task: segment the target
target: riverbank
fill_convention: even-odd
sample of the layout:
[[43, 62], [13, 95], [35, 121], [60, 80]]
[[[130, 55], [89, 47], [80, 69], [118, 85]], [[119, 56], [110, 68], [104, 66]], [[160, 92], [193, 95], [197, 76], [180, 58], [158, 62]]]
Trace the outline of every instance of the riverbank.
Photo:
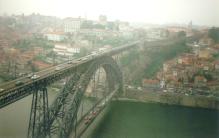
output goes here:
[[126, 90], [124, 95], [116, 99], [117, 100], [119, 100], [124, 101], [124, 100], [140, 102], [151, 102], [167, 104], [172, 105], [178, 105], [191, 107], [195, 107], [211, 109], [215, 109], [219, 110], [219, 99], [215, 97], [209, 97], [201, 95], [186, 95], [177, 93], [167, 92], [159, 92], [143, 91], [137, 90], [131, 89], [133, 90]]
[[[126, 127], [122, 126], [119, 127], [123, 132], [119, 132], [115, 135], [111, 131], [111, 129], [114, 129], [114, 125], [110, 125], [110, 128], [106, 127], [103, 133], [102, 127], [105, 127], [104, 123], [107, 119], [111, 113], [112, 107], [115, 103], [118, 104], [123, 104], [138, 105], [142, 106], [142, 110], [149, 108], [151, 109], [156, 108], [162, 108], [159, 114], [161, 116], [167, 113], [169, 114], [169, 111], [162, 112], [164, 107], [166, 111], [167, 110], [171, 110], [171, 112], [179, 112], [175, 110], [180, 110], [181, 114], [182, 114], [181, 118], [188, 120], [194, 118], [198, 120], [198, 124], [206, 130], [205, 132], [211, 131], [209, 130], [202, 125], [207, 123], [206, 122], [202, 123], [203, 119], [201, 117], [200, 121], [197, 116], [192, 116], [194, 114], [189, 112], [196, 112], [198, 109], [202, 112], [212, 112], [217, 113], [218, 110], [208, 110], [211, 109], [219, 109], [218, 105], [218, 101], [216, 98], [203, 96], [199, 95], [200, 96], [194, 96], [174, 93], [168, 92], [153, 92], [134, 90], [127, 90], [124, 96], [118, 98], [114, 98], [112, 104], [107, 106], [94, 121], [83, 134], [80, 138], [89, 138], [98, 136], [99, 137], [105, 136], [110, 138], [112, 135], [116, 136], [119, 135], [128, 137], [124, 132]], [[168, 135], [173, 137], [176, 135], [180, 137], [187, 135], [187, 130], [181, 132], [186, 133], [184, 134], [179, 133]], [[119, 114], [122, 115], [127, 115], [131, 116], [131, 112], [128, 110], [133, 110], [129, 108], [123, 112], [126, 112]], [[212, 133], [206, 133], [206, 135], [211, 135], [209, 134], [217, 135], [215, 129]], [[156, 133], [152, 133], [148, 135], [154, 137], [155, 137]], [[191, 114], [189, 119], [187, 115], [182, 115], [187, 113]], [[184, 126], [186, 130], [189, 128], [187, 124]], [[167, 122], [172, 121], [172, 117], [169, 118]], [[135, 131], [140, 128], [136, 126], [135, 130], [129, 129]], [[192, 133], [191, 131], [191, 135], [198, 135], [200, 134]], [[144, 120], [143, 117], [139, 117], [139, 120]], [[139, 135], [145, 135], [142, 129], [141, 133], [143, 133]], [[157, 128], [161, 127], [157, 123]], [[140, 112], [139, 115], [142, 116], [142, 112]], [[119, 115], [116, 111], [114, 114]], [[124, 121], [122, 119], [115, 120]], [[134, 135], [133, 131], [130, 135]], [[146, 123], [141, 124], [144, 126]], [[157, 134], [158, 135], [165, 135], [163, 134]], [[143, 105], [147, 107], [143, 108]], [[170, 104], [172, 106], [166, 106]], [[194, 108], [188, 108], [192, 106]], [[217, 114], [213, 114], [214, 117]], [[125, 121], [131, 121], [129, 119]], [[175, 125], [174, 121], [172, 125]], [[184, 110], [189, 110], [188, 112]], [[174, 116], [179, 113], [174, 114]], [[120, 123], [116, 125], [121, 125]], [[122, 109], [126, 107], [120, 108]], [[146, 126], [150, 129], [150, 127]], [[112, 131], [115, 132], [115, 130]], [[113, 123], [115, 122], [110, 122]], [[196, 128], [191, 128], [194, 129]]]

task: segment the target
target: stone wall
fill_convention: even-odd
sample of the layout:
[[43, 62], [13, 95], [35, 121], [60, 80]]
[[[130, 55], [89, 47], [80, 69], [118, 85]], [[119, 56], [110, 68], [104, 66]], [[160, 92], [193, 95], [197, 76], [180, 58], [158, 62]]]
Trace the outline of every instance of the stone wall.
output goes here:
[[125, 95], [121, 97], [120, 96], [120, 100], [125, 99], [132, 99], [137, 100], [143, 102], [156, 102], [175, 105], [179, 105], [192, 107], [196, 107], [214, 109], [219, 109], [219, 99], [218, 99], [215, 97], [210, 97], [199, 95], [191, 95], [185, 96], [187, 95], [182, 94], [167, 92], [150, 92], [134, 90], [134, 89], [132, 90], [126, 90]]

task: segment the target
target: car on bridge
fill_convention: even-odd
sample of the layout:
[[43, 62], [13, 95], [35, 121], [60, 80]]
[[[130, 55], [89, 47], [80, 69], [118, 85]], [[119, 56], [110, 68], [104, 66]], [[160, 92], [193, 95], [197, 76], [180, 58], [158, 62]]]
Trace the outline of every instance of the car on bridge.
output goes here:
[[138, 90], [142, 91], [142, 88], [141, 87], [137, 87]]
[[95, 55], [99, 52], [97, 51], [93, 51], [92, 50], [91, 55]]
[[2, 88], [0, 88], [0, 92], [4, 91], [4, 89]]
[[93, 114], [91, 115], [95, 115], [93, 116], [97, 115], [97, 113], [99, 112], [95, 111], [90, 112]]
[[105, 102], [104, 101], [101, 105], [102, 107], [105, 106]]
[[85, 125], [88, 125], [90, 122], [90, 120], [85, 120]]
[[30, 78], [33, 80], [34, 80], [40, 77], [40, 76], [35, 74]]
[[26, 73], [19, 73], [18, 76], [22, 77], [26, 75]]
[[88, 57], [84, 57], [80, 60], [84, 61], [88, 59]]
[[35, 74], [31, 73], [30, 73], [26, 76], [29, 78], [30, 78]]
[[55, 69], [55, 71], [58, 71], [62, 69], [60, 66], [57, 66]]
[[70, 64], [74, 63], [71, 61], [66, 62], [69, 64]]
[[62, 66], [56, 66], [55, 71], [58, 71], [62, 69], [64, 67]]
[[166, 89], [168, 90], [166, 91], [170, 92], [174, 92], [174, 88], [171, 87]]
[[75, 60], [70, 60], [69, 59], [68, 64], [72, 64], [75, 63]]
[[17, 86], [23, 85], [25, 83], [21, 81], [18, 81], [14, 84]]
[[91, 116], [90, 114], [84, 118], [85, 122], [86, 125], [90, 123], [93, 117], [91, 113]]
[[89, 55], [93, 57], [94, 56], [98, 55], [98, 52], [93, 52]]

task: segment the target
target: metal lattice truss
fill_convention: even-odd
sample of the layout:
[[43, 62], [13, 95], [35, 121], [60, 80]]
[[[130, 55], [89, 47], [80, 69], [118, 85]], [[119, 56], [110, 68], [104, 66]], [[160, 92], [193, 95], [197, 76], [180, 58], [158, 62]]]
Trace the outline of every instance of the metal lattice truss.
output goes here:
[[[48, 110], [48, 97], [47, 88], [45, 87], [43, 87], [39, 89], [37, 88], [34, 90], [33, 95], [31, 110], [29, 125], [28, 132], [28, 137], [36, 137], [38, 133], [39, 134], [42, 136], [46, 136], [48, 132], [48, 136], [50, 135], [48, 129], [49, 131], [48, 123], [49, 119]], [[42, 125], [41, 122], [44, 122]]]
[[[88, 85], [92, 78], [92, 77], [96, 72], [99, 68], [103, 68], [105, 70], [106, 76], [107, 84], [109, 88], [109, 93], [113, 91], [114, 90], [116, 85], [119, 85], [119, 92], [123, 91], [123, 82], [122, 73], [119, 68], [117, 64], [113, 59], [113, 58], [106, 56], [107, 57], [100, 58], [93, 61], [88, 65], [86, 69], [82, 70], [76, 70], [65, 85], [64, 87], [56, 98], [51, 106], [49, 107], [48, 112], [49, 118], [47, 122], [45, 122], [46, 120], [41, 119], [39, 125], [35, 126], [32, 125], [34, 124], [30, 124], [28, 133], [29, 132], [34, 132], [31, 129], [35, 127], [34, 133], [35, 134], [29, 137], [50, 137], [50, 133], [53, 138], [53, 135], [57, 137], [68, 137], [73, 129], [76, 127], [77, 119], [77, 113], [84, 94]], [[41, 115], [40, 113], [37, 115]]]

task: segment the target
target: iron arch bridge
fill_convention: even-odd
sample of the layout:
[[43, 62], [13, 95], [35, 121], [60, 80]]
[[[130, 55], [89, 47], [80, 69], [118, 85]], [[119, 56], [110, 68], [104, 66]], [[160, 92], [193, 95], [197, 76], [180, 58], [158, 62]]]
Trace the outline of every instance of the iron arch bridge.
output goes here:
[[82, 98], [92, 78], [98, 70], [98, 69], [103, 68], [106, 74], [108, 89], [105, 95], [106, 96], [110, 95], [114, 90], [122, 92], [123, 88], [123, 84], [122, 73], [119, 68], [117, 64], [113, 58], [106, 56], [92, 61], [87, 66], [87, 70], [79, 70], [73, 73], [68, 82], [67, 82], [62, 90], [54, 101], [52, 105], [48, 109], [48, 102], [43, 102], [47, 100], [46, 93], [46, 89], [41, 89], [37, 91], [32, 95], [34, 95], [30, 120], [28, 135], [28, 137], [50, 137], [51, 135], [55, 135], [59, 137], [68, 137], [72, 131], [76, 126], [77, 116], [78, 110], [82, 100]]
[[[71, 135], [78, 136], [89, 126], [89, 122], [94, 119], [91, 115], [95, 115], [101, 111], [106, 103], [114, 96], [120, 94], [116, 92], [123, 92], [123, 75], [117, 63], [117, 60], [121, 53], [137, 46], [144, 46], [151, 47], [163, 45], [166, 40], [150, 42], [139, 40], [119, 47], [98, 52], [75, 60], [71, 60], [61, 64], [46, 69], [41, 71], [0, 85], [0, 109], [29, 95], [33, 94], [32, 100], [28, 131], [28, 137], [38, 138], [57, 137], [68, 137]], [[49, 104], [48, 97], [48, 87], [61, 80], [65, 80], [64, 86], [60, 90], [53, 102]], [[86, 98], [92, 99], [94, 100], [88, 101], [93, 104], [89, 109], [85, 109]], [[176, 40], [180, 42], [181, 40]]]

